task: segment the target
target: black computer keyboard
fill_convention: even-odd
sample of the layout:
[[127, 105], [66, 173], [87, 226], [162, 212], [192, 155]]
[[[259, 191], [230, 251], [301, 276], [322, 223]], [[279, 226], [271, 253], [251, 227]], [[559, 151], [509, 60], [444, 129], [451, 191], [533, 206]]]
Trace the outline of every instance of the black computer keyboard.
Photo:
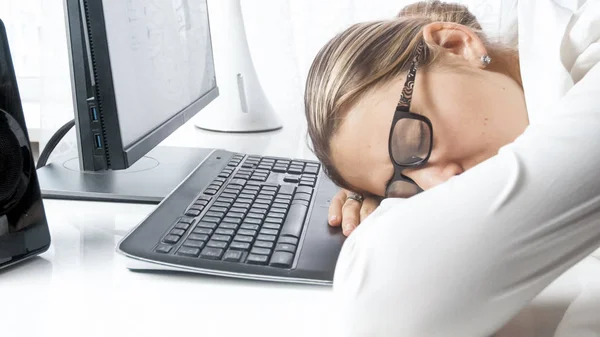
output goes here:
[[[301, 237], [305, 218], [308, 210], [320, 167], [318, 163], [294, 160], [236, 154], [210, 185], [199, 194], [154, 248], [155, 252], [186, 257], [260, 265], [265, 265], [281, 268], [291, 268]], [[282, 184], [267, 181], [271, 173], [284, 175]]]

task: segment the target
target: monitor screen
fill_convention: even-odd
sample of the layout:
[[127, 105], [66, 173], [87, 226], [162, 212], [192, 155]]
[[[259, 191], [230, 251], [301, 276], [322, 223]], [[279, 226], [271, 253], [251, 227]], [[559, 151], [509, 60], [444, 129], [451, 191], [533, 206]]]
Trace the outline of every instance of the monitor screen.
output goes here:
[[103, 7], [106, 36], [122, 143], [125, 150], [216, 87], [207, 5], [207, 0], [179, 0], [165, 1], [126, 0], [122, 1], [103, 1]]

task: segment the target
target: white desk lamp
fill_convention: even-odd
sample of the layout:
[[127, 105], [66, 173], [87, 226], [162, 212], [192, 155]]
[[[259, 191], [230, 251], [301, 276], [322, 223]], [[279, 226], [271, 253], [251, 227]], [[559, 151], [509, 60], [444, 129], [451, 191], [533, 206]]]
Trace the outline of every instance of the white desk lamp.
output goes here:
[[242, 14], [240, 0], [208, 0], [209, 8], [210, 24], [217, 82], [219, 89], [219, 97], [199, 113], [195, 125], [199, 128], [213, 131], [228, 132], [262, 132], [280, 129], [282, 125], [272, 106], [266, 97], [258, 78], [250, 54]]

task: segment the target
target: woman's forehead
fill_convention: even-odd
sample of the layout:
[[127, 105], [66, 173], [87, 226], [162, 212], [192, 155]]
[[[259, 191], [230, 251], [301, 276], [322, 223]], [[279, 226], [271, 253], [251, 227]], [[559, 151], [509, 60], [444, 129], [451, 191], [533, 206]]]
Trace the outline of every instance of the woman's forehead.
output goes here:
[[[379, 111], [367, 111], [362, 109], [368, 108], [368, 104], [360, 104], [349, 110], [345, 119], [332, 139], [331, 148], [333, 163], [342, 177], [351, 184], [359, 188], [374, 192], [374, 188], [380, 189], [378, 185], [383, 185], [382, 180], [388, 179], [383, 175], [391, 164], [388, 153], [388, 143], [389, 131], [393, 114], [393, 110], [386, 115]], [[383, 105], [372, 105], [378, 107]]]

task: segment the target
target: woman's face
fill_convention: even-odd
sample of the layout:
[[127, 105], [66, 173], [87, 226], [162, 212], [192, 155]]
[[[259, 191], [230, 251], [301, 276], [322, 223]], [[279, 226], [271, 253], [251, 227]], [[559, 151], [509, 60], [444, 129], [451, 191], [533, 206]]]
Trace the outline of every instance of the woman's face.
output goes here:
[[[514, 79], [500, 72], [492, 71], [494, 62], [486, 69], [468, 57], [451, 52], [441, 56], [441, 66], [430, 69], [418, 69], [410, 111], [425, 116], [431, 121], [433, 128], [433, 149], [427, 164], [417, 169], [407, 169], [402, 172], [425, 190], [433, 187], [495, 155], [502, 146], [511, 142], [525, 130], [528, 120], [522, 88]], [[386, 185], [395, 171], [388, 152], [388, 139], [395, 108], [401, 95], [405, 80], [403, 76], [370, 92], [346, 111], [344, 119], [335, 135], [331, 138], [331, 152], [333, 163], [343, 178], [355, 188], [384, 197]], [[444, 66], [444, 59], [449, 60], [452, 65]]]

